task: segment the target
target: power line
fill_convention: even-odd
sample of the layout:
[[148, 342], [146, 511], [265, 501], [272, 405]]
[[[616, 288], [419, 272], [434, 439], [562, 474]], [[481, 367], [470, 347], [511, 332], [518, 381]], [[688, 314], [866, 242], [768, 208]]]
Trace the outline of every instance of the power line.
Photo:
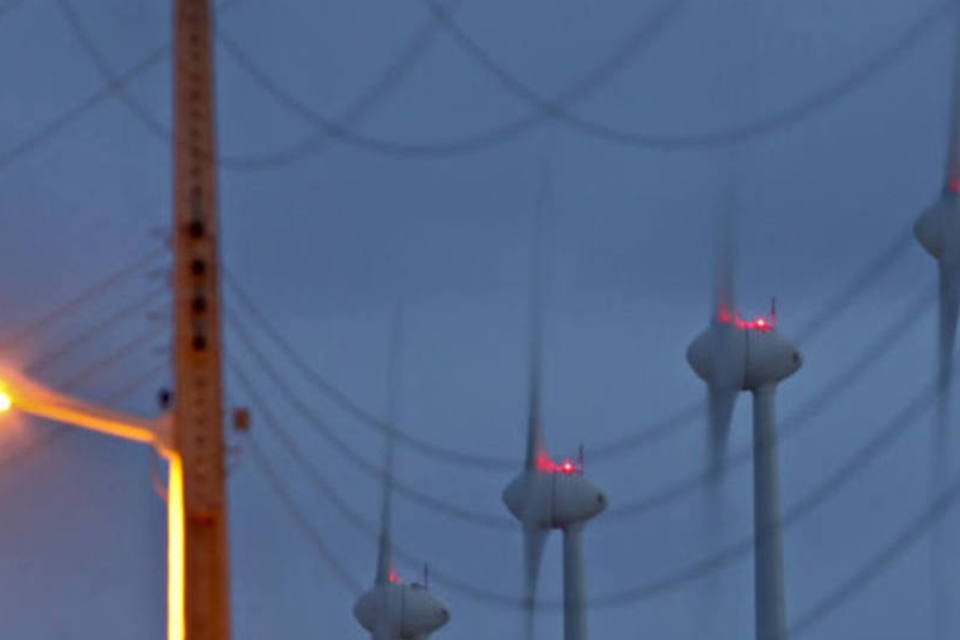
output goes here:
[[[921, 311], [931, 307], [935, 299], [933, 291], [921, 289], [921, 294], [846, 367], [828, 381], [821, 389], [802, 404], [797, 411], [784, 419], [779, 429], [780, 439], [785, 440], [800, 433], [803, 427], [813, 424], [813, 419], [854, 384], [862, 380], [862, 375], [882, 357], [888, 353], [905, 337], [907, 329], [919, 320]], [[598, 523], [610, 523], [626, 518], [632, 518], [654, 509], [663, 507], [698, 491], [713, 481], [715, 471], [704, 469], [639, 500], [608, 509]], [[726, 472], [752, 462], [752, 446], [745, 446], [725, 457], [723, 468]], [[723, 481], [730, 476], [727, 472], [720, 476]]]
[[[43, 126], [33, 134], [10, 149], [0, 154], [0, 172], [4, 171], [18, 160], [57, 135], [65, 128], [102, 103], [122, 90], [125, 86], [163, 61], [170, 52], [172, 44], [168, 43], [153, 50], [138, 62], [121, 73], [112, 76], [112, 78], [93, 93], [67, 109]], [[218, 14], [239, 6], [243, 0], [226, 0], [218, 6]]]
[[[355, 451], [324, 422], [292, 391], [262, 352], [248, 340], [248, 336], [239, 332], [236, 322], [228, 315], [228, 325], [240, 335], [248, 351], [255, 359], [260, 369], [275, 385], [299, 414], [320, 433], [323, 438], [367, 475], [378, 478], [382, 477], [383, 471]], [[406, 484], [394, 477], [393, 482], [394, 490], [411, 501], [427, 508], [485, 528], [506, 531], [515, 531], [515, 521], [508, 518], [466, 509], [433, 497]], [[292, 456], [300, 456], [292, 437], [271, 414], [263, 402], [258, 405], [264, 413], [268, 425], [274, 429]], [[254, 386], [235, 360], [227, 359], [231, 368], [251, 398], [258, 399]]]
[[[220, 42], [238, 65], [270, 96], [289, 111], [313, 126], [325, 136], [364, 150], [399, 157], [442, 157], [479, 151], [510, 141], [550, 120], [549, 113], [531, 113], [480, 132], [441, 142], [407, 143], [368, 136], [350, 129], [320, 113], [282, 87], [264, 70], [249, 57], [238, 43], [218, 32]], [[645, 17], [612, 53], [559, 94], [555, 104], [574, 104], [584, 99], [605, 83], [632, 58], [650, 46], [678, 16], [690, 0], [665, 0], [649, 17]], [[262, 165], [283, 163], [283, 154], [276, 158], [267, 157], [247, 160]]]
[[33, 360], [29, 367], [24, 370], [28, 373], [34, 373], [39, 370], [47, 367], [70, 353], [80, 346], [101, 335], [108, 329], [136, 312], [145, 310], [148, 306], [152, 302], [165, 291], [165, 287], [152, 290], [125, 306], [120, 308], [93, 325], [88, 327], [63, 344]]
[[[834, 495], [891, 446], [920, 418], [928, 411], [936, 390], [933, 385], [928, 385], [899, 411], [886, 426], [840, 466], [827, 476], [803, 497], [785, 510], [782, 520], [782, 529], [789, 529]], [[678, 570], [636, 586], [601, 595], [590, 599], [589, 604], [592, 608], [608, 608], [624, 606], [659, 597], [681, 589], [729, 566], [752, 553], [756, 536], [750, 535], [716, 552], [690, 563]], [[298, 455], [293, 460], [321, 493], [352, 525], [374, 539], [377, 535], [376, 528], [355, 511], [322, 476], [316, 466], [310, 463], [304, 456]], [[523, 598], [490, 590], [462, 580], [453, 574], [433, 570], [431, 574], [440, 583], [473, 599], [492, 605], [519, 608], [526, 606]], [[424, 560], [398, 546], [395, 553], [404, 561], [419, 567]], [[557, 601], [548, 601], [539, 606], [553, 610], [561, 609], [563, 605]], [[252, 398], [258, 395], [253, 385], [248, 382], [243, 387]]]
[[43, 143], [59, 134], [65, 127], [77, 120], [112, 95], [124, 85], [160, 62], [168, 51], [170, 47], [162, 47], [154, 51], [135, 65], [116, 77], [114, 81], [108, 83], [78, 103], [69, 108], [43, 126], [33, 134], [10, 149], [0, 154], [0, 172], [4, 171], [20, 158], [31, 152]]
[[[342, 126], [347, 127], [357, 124], [399, 87], [427, 51], [438, 32], [438, 22], [432, 17], [417, 29], [407, 43], [390, 62], [375, 81], [350, 102], [338, 119]], [[326, 135], [312, 135], [286, 148], [275, 152], [250, 156], [238, 155], [219, 155], [219, 165], [228, 169], [258, 169], [291, 163], [308, 154], [319, 150], [330, 138]], [[84, 28], [74, 8], [68, 0], [58, 0], [58, 5], [86, 55], [91, 59], [101, 76], [109, 82], [114, 82], [116, 78], [111, 66], [90, 35]], [[120, 86], [116, 94], [123, 104], [141, 123], [151, 135], [169, 145], [172, 136], [170, 129], [156, 118]], [[460, 4], [461, 0], [451, 0], [448, 10]]]
[[[513, 470], [520, 464], [517, 459], [469, 453], [437, 445], [408, 433], [368, 411], [311, 366], [299, 350], [283, 337], [229, 271], [225, 269], [224, 277], [228, 289], [245, 312], [277, 348], [283, 353], [299, 372], [338, 407], [364, 425], [394, 436], [398, 442], [428, 457], [462, 466], [470, 466], [490, 471]], [[911, 231], [907, 229], [897, 234], [895, 239], [842, 286], [812, 318], [801, 327], [801, 332], [807, 341], [821, 332], [839, 317], [870, 285], [895, 263], [911, 244]], [[588, 447], [587, 452], [591, 460], [614, 458], [677, 433], [679, 428], [695, 424], [695, 419], [703, 414], [705, 403], [698, 401], [683, 405], [666, 418], [652, 423], [632, 433], [608, 442]], [[875, 349], [882, 350], [884, 345], [877, 345]]]
[[76, 372], [57, 386], [62, 387], [71, 387], [81, 383], [102, 373], [123, 359], [145, 348], [155, 341], [158, 333], [154, 327], [148, 327], [143, 331], [139, 332], [135, 336], [112, 351], [102, 358]]
[[886, 247], [881, 250], [877, 255], [854, 274], [852, 278], [839, 289], [821, 306], [821, 310], [802, 324], [795, 333], [798, 342], [803, 343], [820, 333], [838, 317], [838, 310], [846, 309], [856, 299], [867, 290], [872, 281], [895, 265], [899, 259], [905, 255], [907, 249], [914, 247], [915, 239], [912, 225], [908, 225], [901, 230]]
[[523, 100], [542, 114], [579, 132], [607, 142], [629, 147], [662, 150], [699, 149], [731, 145], [787, 128], [834, 104], [895, 63], [902, 54], [919, 43], [929, 30], [942, 23], [945, 14], [954, 10], [955, 0], [942, 0], [910, 27], [888, 47], [871, 56], [838, 81], [828, 85], [801, 101], [777, 112], [746, 124], [704, 133], [674, 134], [655, 134], [623, 130], [572, 113], [559, 104], [540, 94], [513, 74], [480, 45], [434, 0], [422, 0], [430, 12], [441, 21], [459, 48], [494, 76], [507, 91]]
[[[337, 117], [337, 121], [345, 127], [352, 127], [357, 125], [399, 88], [429, 50], [439, 32], [439, 23], [432, 16], [417, 29], [406, 44], [371, 85], [352, 100]], [[331, 138], [323, 131], [314, 131], [311, 135], [285, 148], [266, 153], [239, 155], [220, 155], [220, 165], [231, 170], [258, 170], [288, 165], [310, 155], [314, 155], [327, 148]], [[446, 11], [454, 11], [461, 5], [461, 0], [448, 0]]]
[[84, 29], [72, 4], [67, 0], [57, 0], [56, 4], [66, 19], [68, 24], [84, 52], [93, 63], [100, 75], [111, 85], [116, 86], [113, 96], [122, 101], [125, 107], [144, 125], [151, 134], [162, 139], [169, 145], [172, 136], [170, 130], [143, 107], [124, 89], [123, 85], [117, 83], [117, 78], [106, 59], [101, 53], [90, 34]]
[[[383, 433], [391, 433], [398, 441], [430, 457], [447, 460], [456, 464], [469, 465], [491, 470], [505, 470], [514, 469], [519, 465], [519, 460], [465, 453], [437, 446], [408, 434], [363, 408], [345, 393], [335, 386], [309, 366], [302, 357], [273, 327], [252, 301], [243, 291], [229, 272], [225, 270], [224, 275], [227, 286], [246, 313], [250, 315], [261, 329], [284, 353], [294, 364], [298, 370], [344, 411], [353, 416], [361, 423], [372, 427]], [[241, 328], [238, 334], [249, 338], [250, 334]]]
[[[745, 125], [724, 130], [697, 134], [657, 135], [620, 131], [606, 125], [586, 121], [563, 110], [566, 103], [580, 99], [601, 83], [597, 78], [607, 78], [609, 69], [620, 67], [625, 59], [623, 51], [632, 49], [634, 53], [650, 43], [689, 0], [672, 0], [664, 5], [626, 40], [630, 47], [624, 47], [551, 102], [531, 91], [526, 98], [539, 106], [539, 111], [484, 131], [441, 142], [407, 143], [368, 136], [350, 129], [351, 119], [335, 121], [317, 112], [285, 90], [247, 56], [238, 43], [219, 33], [220, 42], [241, 68], [280, 104], [318, 129], [324, 136], [368, 151], [403, 157], [440, 157], [477, 151], [512, 139], [547, 120], [576, 124], [582, 130], [604, 140], [634, 147], [666, 149], [695, 149], [728, 145], [787, 127], [834, 103], [895, 63], [904, 52], [915, 46], [952, 6], [952, 0], [943, 0], [907, 30], [889, 46], [854, 68], [848, 75], [803, 101], [779, 112]], [[100, 90], [56, 119], [30, 138], [0, 157], [0, 171], [100, 102], [119, 91], [133, 78], [156, 64], [169, 50], [169, 45], [158, 49], [126, 73], [115, 77]], [[315, 137], [276, 153], [223, 158], [225, 167], [256, 168], [286, 164], [317, 147]], [[150, 131], [156, 134], [160, 123], [129, 97], [124, 102]], [[450, 29], [453, 25], [449, 10], [435, 11]], [[90, 53], [91, 38], [81, 38], [84, 48]], [[100, 69], [104, 59], [98, 52], [94, 60]], [[470, 37], [460, 29], [461, 36]]]
[[104, 402], [108, 405], [115, 405], [125, 400], [155, 379], [162, 373], [166, 372], [169, 367], [169, 362], [161, 362], [141, 374], [134, 377], [123, 387], [105, 397]]
[[165, 253], [165, 249], [157, 249], [146, 254], [125, 265], [94, 284], [85, 289], [79, 294], [63, 303], [19, 329], [0, 338], [0, 351], [5, 350], [35, 335], [69, 314], [98, 298], [115, 287], [133, 276], [146, 270], [157, 258]]
[[362, 587], [339, 561], [336, 555], [329, 548], [322, 535], [298, 505], [296, 500], [284, 484], [278, 472], [270, 463], [253, 436], [247, 436], [246, 441], [247, 447], [255, 464], [267, 481], [268, 485], [288, 513], [291, 519], [304, 534], [331, 569], [334, 575], [345, 588], [355, 596], [359, 595], [362, 591]]
[[951, 510], [955, 508], [960, 500], [960, 477], [939, 494], [935, 500], [915, 519], [908, 524], [894, 539], [845, 580], [837, 585], [791, 625], [789, 630], [792, 637], [797, 637], [805, 634], [812, 628], [845, 604], [864, 589], [887, 570], [920, 540]]
[[[859, 380], [868, 369], [902, 340], [908, 328], [922, 317], [918, 311], [930, 306], [935, 298], [931, 290], [922, 290], [920, 295], [847, 366], [782, 422], [781, 434], [784, 439], [795, 435]], [[258, 367], [274, 384], [295, 410], [344, 456], [370, 477], [379, 477], [382, 471], [355, 451], [294, 392], [242, 325], [235, 313], [227, 315], [228, 324], [256, 361]], [[623, 521], [663, 507], [690, 496], [700, 490], [712, 480], [709, 470], [701, 470], [652, 494], [618, 507], [611, 507], [597, 522], [605, 526], [618, 525]], [[488, 529], [507, 531], [515, 531], [515, 522], [511, 519], [464, 508], [421, 492], [394, 478], [398, 493], [421, 506], [465, 522]], [[750, 463], [753, 448], [745, 447], [729, 455], [724, 466], [728, 470]], [[268, 424], [283, 432], [283, 441], [292, 452], [297, 449], [292, 437], [268, 414]], [[236, 367], [239, 381], [252, 390], [255, 386], [232, 359], [231, 366]], [[269, 414], [264, 404], [263, 410]]]
[[[665, 150], [695, 150], [730, 145], [787, 128], [837, 102], [895, 63], [904, 53], [921, 41], [927, 32], [942, 22], [943, 15], [953, 7], [953, 0], [941, 0], [891, 44], [852, 69], [847, 75], [803, 100], [778, 112], [743, 125], [711, 132], [687, 134], [652, 134], [619, 130], [604, 124], [586, 120], [565, 110], [571, 99], [563, 92], [555, 101], [544, 98], [514, 77], [495, 61], [452, 21], [449, 13], [433, 5], [433, 14], [442, 20], [458, 44], [497, 76], [511, 91], [535, 106], [535, 112], [486, 130], [438, 142], [402, 142], [371, 137], [350, 130], [320, 113], [283, 88], [249, 57], [238, 43], [220, 35], [220, 42], [238, 65], [267, 93], [291, 113], [321, 130], [326, 136], [365, 150], [402, 157], [441, 157], [479, 151], [512, 139], [548, 120], [560, 122], [603, 141], [633, 148]], [[645, 39], [637, 39], [638, 47], [649, 44], [662, 30], [686, 0], [674, 0], [660, 9], [649, 23], [637, 31], [645, 32]]]

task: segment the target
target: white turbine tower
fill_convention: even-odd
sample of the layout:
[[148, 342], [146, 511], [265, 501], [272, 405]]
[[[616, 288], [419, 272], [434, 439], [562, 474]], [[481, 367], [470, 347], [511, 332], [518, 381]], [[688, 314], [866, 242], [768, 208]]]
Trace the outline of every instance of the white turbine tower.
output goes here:
[[710, 327], [695, 339], [687, 351], [687, 360], [696, 373], [708, 383], [710, 428], [709, 437], [711, 471], [719, 474], [736, 396], [741, 391], [752, 391], [754, 398], [754, 503], [756, 640], [786, 640], [785, 600], [780, 515], [778, 458], [775, 416], [775, 397], [777, 384], [797, 371], [803, 362], [796, 347], [777, 333], [775, 309], [769, 315], [746, 321], [739, 315], [734, 304], [732, 280], [732, 243], [726, 243], [722, 250], [715, 298]]
[[[949, 426], [949, 389], [951, 381], [951, 361], [954, 354], [960, 302], [960, 199], [960, 99], [960, 29], [957, 30], [953, 65], [946, 160], [941, 194], [938, 200], [922, 212], [913, 229], [920, 244], [938, 262], [939, 314], [938, 323], [937, 422], [932, 444], [932, 477], [931, 488], [934, 493], [942, 490], [946, 473]], [[947, 615], [951, 608], [946, 587], [950, 581], [944, 574], [945, 564], [943, 559], [944, 535], [942, 523], [934, 529], [931, 548], [931, 575], [933, 582], [934, 636], [940, 638], [948, 636]]]
[[[372, 640], [424, 640], [450, 620], [449, 610], [429, 593], [425, 570], [424, 583], [409, 583], [402, 580], [394, 569], [391, 536], [391, 514], [394, 441], [393, 434], [388, 434], [382, 483], [382, 506], [377, 567], [374, 586], [360, 597], [354, 608], [354, 615], [363, 627], [372, 634]], [[391, 420], [395, 417], [397, 400], [399, 348], [401, 331], [401, 310], [398, 306], [394, 319], [392, 348], [390, 358], [388, 377], [388, 415]]]
[[583, 476], [583, 460], [566, 459], [559, 463], [552, 460], [546, 447], [541, 416], [541, 360], [542, 308], [540, 293], [543, 285], [540, 243], [543, 230], [542, 219], [548, 187], [546, 178], [542, 186], [531, 272], [531, 321], [528, 417], [524, 468], [504, 490], [503, 499], [509, 510], [522, 523], [524, 540], [524, 569], [526, 616], [525, 633], [528, 640], [533, 637], [534, 606], [540, 565], [547, 536], [552, 529], [563, 531], [564, 635], [564, 640], [587, 640], [587, 633], [583, 551], [583, 529], [586, 522], [603, 511], [607, 504], [606, 496]]

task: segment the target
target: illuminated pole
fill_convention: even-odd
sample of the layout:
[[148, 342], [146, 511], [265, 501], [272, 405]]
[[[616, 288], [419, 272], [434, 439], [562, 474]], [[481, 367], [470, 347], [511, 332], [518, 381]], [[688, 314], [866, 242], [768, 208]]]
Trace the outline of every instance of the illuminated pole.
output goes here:
[[217, 184], [213, 68], [211, 47], [212, 19], [209, 0], [176, 0], [175, 18], [174, 151], [173, 237], [174, 241], [174, 358], [175, 390], [173, 412], [169, 523], [169, 640], [228, 640], [230, 633], [226, 496], [224, 464], [220, 321], [219, 317]]

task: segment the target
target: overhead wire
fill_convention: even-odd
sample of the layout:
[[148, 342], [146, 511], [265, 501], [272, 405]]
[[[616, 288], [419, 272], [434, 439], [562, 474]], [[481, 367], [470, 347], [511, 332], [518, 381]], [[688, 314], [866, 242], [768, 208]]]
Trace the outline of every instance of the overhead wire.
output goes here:
[[154, 263], [156, 259], [165, 253], [165, 249], [160, 248], [139, 257], [108, 274], [104, 278], [89, 286], [80, 293], [64, 302], [18, 329], [6, 334], [0, 338], [0, 351], [6, 350], [34, 336], [73, 312], [97, 299], [112, 289], [135, 275], [142, 273]]
[[[468, 466], [491, 471], [513, 470], [520, 464], [519, 459], [472, 453], [438, 445], [413, 435], [367, 410], [307, 362], [301, 351], [295, 348], [275, 327], [240, 284], [228, 268], [223, 273], [228, 292], [259, 329], [305, 378], [333, 403], [361, 424], [384, 433], [392, 433], [399, 443], [427, 457], [459, 466]], [[803, 341], [812, 339], [839, 318], [871, 284], [893, 266], [912, 244], [910, 228], [897, 233], [893, 241], [863, 267], [855, 272], [800, 329]], [[678, 428], [696, 424], [696, 419], [702, 415], [705, 405], [703, 401], [695, 401], [679, 407], [665, 418], [652, 422], [640, 429], [607, 442], [588, 446], [586, 452], [591, 460], [611, 459], [660, 440], [678, 432]]]
[[[929, 288], [921, 290], [919, 294], [892, 323], [882, 330], [851, 363], [836, 374], [782, 423], [781, 438], [786, 439], [797, 434], [854, 384], [862, 379], [862, 374], [888, 353], [905, 337], [908, 328], [917, 322], [921, 316], [920, 311], [932, 305], [935, 293]], [[257, 363], [258, 369], [270, 379], [295, 410], [344, 456], [369, 476], [378, 478], [382, 471], [354, 450], [314, 411], [293, 390], [259, 347], [228, 304], [227, 323]], [[597, 523], [602, 526], [618, 525], [626, 518], [633, 518], [658, 508], [662, 508], [698, 492], [712, 480], [709, 470], [700, 470], [649, 495], [616, 507], [612, 506]], [[436, 498], [395, 479], [398, 493], [416, 504], [462, 521], [488, 529], [507, 531], [515, 531], [515, 523], [511, 519], [470, 509]], [[744, 447], [727, 457], [726, 468], [731, 469], [748, 464], [752, 458], [752, 448]], [[267, 421], [281, 432], [284, 443], [294, 456], [300, 455], [292, 436], [273, 419]], [[238, 372], [237, 376], [251, 384], [244, 374]]]
[[300, 507], [292, 493], [288, 490], [276, 468], [273, 466], [252, 435], [248, 435], [245, 442], [251, 458], [259, 471], [267, 481], [269, 487], [287, 512], [291, 519], [309, 540], [314, 548], [328, 565], [337, 579], [352, 595], [357, 596], [363, 591], [361, 585], [347, 570], [330, 548], [319, 530]]
[[[113, 77], [95, 91], [80, 101], [72, 105], [49, 121], [29, 136], [9, 149], [0, 153], [0, 172], [5, 171], [17, 161], [60, 133], [68, 126], [116, 94], [132, 81], [165, 60], [172, 47], [170, 43], [154, 49], [139, 61]], [[218, 14], [240, 5], [244, 0], [224, 0], [218, 7]]]
[[810, 608], [790, 624], [789, 631], [791, 637], [800, 637], [808, 632], [862, 591], [886, 571], [925, 536], [939, 522], [960, 503], [960, 478], [957, 478], [936, 496], [918, 517], [911, 521], [886, 545], [846, 579], [836, 585], [825, 594]]
[[[850, 364], [829, 379], [820, 389], [801, 404], [796, 411], [784, 418], [779, 430], [779, 438], [785, 441], [801, 432], [805, 426], [811, 426], [814, 419], [831, 403], [862, 379], [862, 375], [905, 338], [907, 330], [922, 317], [921, 312], [932, 307], [935, 299], [932, 289], [921, 289], [919, 295], [905, 307], [904, 311], [879, 333], [858, 355]], [[654, 509], [660, 508], [693, 494], [708, 485], [713, 479], [712, 471], [705, 468], [642, 498], [621, 505], [609, 507], [597, 524], [614, 522], [626, 518], [633, 518]], [[732, 452], [724, 459], [723, 468], [725, 473], [719, 479], [725, 482], [730, 476], [726, 471], [751, 463], [753, 451], [752, 446], [745, 446]]]
[[143, 351], [156, 342], [157, 336], [156, 328], [148, 326], [101, 358], [72, 374], [56, 386], [61, 387], [71, 387], [100, 374], [117, 363], [139, 351]]
[[[807, 516], [857, 476], [887, 450], [918, 420], [930, 410], [931, 400], [936, 392], [934, 385], [927, 385], [907, 402], [879, 432], [797, 501], [786, 508], [781, 521], [782, 530], [787, 530]], [[679, 569], [640, 584], [590, 598], [588, 604], [593, 609], [620, 607], [659, 597], [681, 589], [729, 566], [752, 553], [757, 536], [752, 534], [715, 552], [687, 564]], [[293, 460], [322, 495], [354, 526], [373, 540], [377, 539], [376, 527], [355, 511], [330, 483], [325, 480], [315, 465], [309, 463], [305, 456], [296, 456]], [[467, 582], [450, 573], [434, 569], [431, 574], [437, 582], [477, 601], [492, 605], [521, 609], [526, 603], [524, 598], [495, 591]], [[396, 545], [397, 558], [416, 566], [422, 565], [423, 559]], [[240, 382], [247, 396], [253, 399], [260, 395], [253, 384], [241, 378]], [[542, 608], [553, 610], [563, 609], [562, 601], [549, 601], [541, 604]], [[267, 406], [262, 398], [256, 402], [258, 406]]]
[[[250, 342], [232, 317], [228, 314], [227, 323], [241, 339], [247, 350], [257, 362], [259, 370], [271, 380], [292, 407], [331, 445], [349, 461], [371, 477], [382, 478], [383, 470], [368, 461], [351, 447], [285, 384], [279, 373], [260, 350]], [[392, 486], [397, 493], [414, 503], [484, 528], [506, 531], [515, 531], [515, 522], [507, 517], [484, 513], [461, 507], [437, 498], [418, 490], [394, 477]], [[265, 405], [261, 403], [260, 408], [264, 414], [268, 427], [275, 431], [290, 455], [296, 458], [301, 456], [299, 449], [290, 433], [282, 427]], [[228, 364], [245, 388], [253, 388], [253, 383], [243, 372], [237, 361], [228, 356]]]
[[[607, 126], [575, 119], [596, 136], [609, 141], [636, 147], [666, 149], [696, 149], [727, 145], [772, 132], [791, 125], [837, 101], [895, 63], [903, 53], [919, 42], [926, 33], [940, 22], [944, 12], [952, 8], [952, 0], [941, 0], [932, 11], [913, 24], [887, 48], [869, 58], [842, 79], [792, 107], [749, 124], [721, 131], [692, 134], [664, 135], [642, 134], [619, 131]], [[577, 83], [557, 99], [540, 104], [549, 118], [538, 112], [478, 133], [440, 142], [408, 143], [367, 136], [351, 130], [349, 122], [338, 122], [320, 114], [281, 87], [243, 51], [239, 43], [219, 33], [221, 43], [242, 69], [281, 104], [321, 131], [325, 137], [367, 150], [402, 157], [441, 157], [477, 151], [515, 138], [535, 125], [549, 119], [567, 122], [574, 116], [558, 108], [566, 94], [578, 95]], [[133, 79], [159, 63], [170, 50], [170, 44], [156, 49], [134, 66], [112, 78], [96, 92], [59, 115], [28, 138], [0, 155], [0, 171], [5, 170], [16, 160], [58, 133], [66, 126], [108, 98], [116, 95]], [[288, 163], [316, 145], [309, 140], [276, 153], [224, 158], [225, 166], [257, 168]], [[651, 39], [662, 30], [675, 7], [689, 0], [672, 0], [636, 31]], [[161, 124], [130, 97], [121, 99], [151, 133], [160, 133], [156, 126]], [[604, 77], [602, 65], [590, 73], [580, 86], [591, 87], [590, 77]], [[228, 1], [221, 4], [220, 13], [235, 4]], [[650, 40], [637, 38], [636, 43], [647, 44]], [[87, 51], [92, 40], [85, 37]], [[99, 53], [94, 59], [106, 62]]]
[[[337, 120], [343, 127], [350, 127], [358, 123], [390, 95], [416, 67], [438, 33], [438, 22], [431, 17], [415, 31], [411, 37], [379, 75], [377, 79], [350, 101]], [[292, 163], [308, 153], [316, 152], [329, 140], [329, 136], [313, 134], [282, 150], [253, 156], [219, 154], [219, 165], [227, 169], [256, 169]], [[67, 0], [57, 0], [57, 4], [86, 55], [90, 58], [100, 75], [109, 82], [115, 82], [116, 75], [108, 61], [83, 25], [72, 3]], [[115, 95], [150, 134], [168, 144], [172, 138], [172, 131], [120, 86]], [[449, 0], [448, 11], [459, 5], [462, 0]]]
[[[397, 90], [417, 67], [423, 57], [429, 50], [440, 31], [438, 21], [431, 16], [419, 26], [407, 42], [378, 76], [376, 80], [349, 102], [336, 118], [337, 122], [346, 127], [355, 127]], [[263, 153], [249, 154], [220, 154], [219, 163], [228, 170], [258, 170], [274, 168], [291, 164], [307, 156], [314, 155], [327, 148], [332, 139], [324, 131], [316, 131], [283, 149]], [[462, 4], [462, 0], [448, 0], [445, 6], [447, 11], [454, 11]]]
[[[398, 157], [443, 157], [480, 151], [512, 140], [550, 119], [544, 113], [531, 113], [495, 126], [483, 131], [440, 142], [425, 142], [409, 143], [366, 135], [351, 129], [312, 108], [278, 83], [246, 53], [240, 43], [218, 31], [219, 42], [234, 61], [246, 74], [280, 105], [330, 138], [363, 150]], [[573, 104], [586, 98], [610, 79], [615, 72], [623, 68], [627, 60], [637, 55], [655, 42], [681, 13], [690, 0], [664, 0], [650, 15], [645, 17], [610, 54], [576, 80], [558, 96], [556, 103]], [[260, 165], [269, 164], [269, 156], [259, 161]]]
[[936, 3], [887, 47], [852, 69], [847, 75], [806, 97], [799, 102], [748, 123], [714, 131], [695, 133], [657, 134], [620, 129], [575, 114], [535, 90], [512, 73], [485, 49], [434, 0], [422, 0], [428, 10], [442, 22], [457, 47], [493, 75], [510, 94], [518, 97], [546, 116], [579, 132], [603, 141], [634, 148], [662, 150], [692, 150], [733, 145], [787, 128], [834, 104], [898, 61], [903, 53], [917, 45], [932, 28], [941, 24], [946, 13], [955, 10], [955, 0], [942, 0]]
[[78, 347], [102, 334], [107, 330], [137, 312], [147, 310], [153, 302], [167, 290], [165, 286], [148, 291], [145, 295], [139, 297], [105, 317], [93, 325], [89, 326], [79, 333], [46, 353], [36, 357], [24, 371], [30, 373], [48, 366], [72, 352]]
[[[351, 102], [341, 115], [334, 119], [319, 114], [279, 86], [245, 54], [239, 43], [217, 30], [218, 40], [239, 66], [275, 99], [307, 120], [316, 130], [314, 134], [284, 149], [266, 153], [243, 155], [220, 155], [219, 162], [224, 168], [235, 170], [254, 170], [286, 165], [320, 149], [327, 141], [334, 140], [368, 150], [393, 155], [441, 155], [458, 154], [505, 142], [521, 135], [546, 119], [537, 113], [499, 126], [466, 145], [453, 145], [450, 149], [434, 148], [430, 145], [412, 146], [364, 135], [350, 129], [395, 89], [416, 65], [434, 38], [438, 20], [431, 20], [415, 32], [408, 45], [397, 55], [378, 80]], [[561, 93], [561, 98], [570, 103], [584, 99], [603, 84], [633, 56], [655, 39], [690, 0], [667, 0], [647, 19], [634, 29], [612, 53]], [[72, 6], [65, 0], [58, 0], [58, 4], [85, 52], [127, 108], [151, 134], [169, 143], [172, 135], [165, 126], [122, 89], [127, 82], [115, 74], [93, 40], [85, 30]], [[449, 16], [452, 7], [448, 5], [444, 10]]]
[[[455, 41], [480, 61], [516, 94], [535, 106], [535, 112], [479, 132], [436, 142], [404, 142], [365, 135], [349, 129], [318, 112], [283, 87], [250, 57], [239, 43], [219, 33], [220, 43], [241, 69], [282, 107], [305, 122], [312, 124], [331, 138], [364, 150], [401, 157], [443, 157], [475, 152], [501, 144], [548, 120], [565, 124], [602, 141], [632, 148], [663, 150], [699, 150], [731, 145], [787, 128], [836, 103], [897, 62], [904, 53], [918, 44], [929, 31], [943, 22], [942, 17], [953, 8], [953, 0], [940, 0], [888, 46], [865, 60], [840, 79], [785, 109], [742, 125], [709, 132], [682, 134], [657, 134], [626, 131], [576, 116], [564, 108], [571, 99], [564, 93], [554, 100], [544, 98], [508, 73], [451, 20], [450, 14], [441, 9], [432, 11], [455, 36]], [[660, 8], [649, 22], [639, 29], [646, 37], [636, 41], [644, 46], [649, 45], [670, 21], [678, 7], [688, 0], [674, 0]]]
[[906, 253], [906, 249], [913, 247], [915, 240], [913, 225], [907, 225], [900, 230], [889, 243], [873, 258], [862, 267], [821, 305], [820, 310], [801, 324], [794, 334], [799, 343], [803, 343], [820, 333], [838, 318], [838, 310], [843, 310], [867, 290], [872, 281], [885, 272], [890, 270]]
[[160, 362], [142, 373], [131, 378], [126, 385], [108, 395], [104, 398], [104, 402], [109, 405], [115, 405], [127, 399], [152, 381], [156, 380], [160, 375], [169, 369], [169, 362]]

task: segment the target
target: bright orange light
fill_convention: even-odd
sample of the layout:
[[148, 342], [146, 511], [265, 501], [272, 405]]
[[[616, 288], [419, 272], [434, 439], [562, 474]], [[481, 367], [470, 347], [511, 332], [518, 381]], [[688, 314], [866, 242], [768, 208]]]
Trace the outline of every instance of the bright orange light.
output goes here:
[[167, 606], [168, 640], [185, 640], [185, 616], [185, 514], [182, 464], [179, 454], [171, 453], [169, 457], [168, 498], [168, 583]]
[[9, 394], [3, 391], [0, 391], [0, 412], [6, 412], [10, 410], [13, 405], [13, 401]]

